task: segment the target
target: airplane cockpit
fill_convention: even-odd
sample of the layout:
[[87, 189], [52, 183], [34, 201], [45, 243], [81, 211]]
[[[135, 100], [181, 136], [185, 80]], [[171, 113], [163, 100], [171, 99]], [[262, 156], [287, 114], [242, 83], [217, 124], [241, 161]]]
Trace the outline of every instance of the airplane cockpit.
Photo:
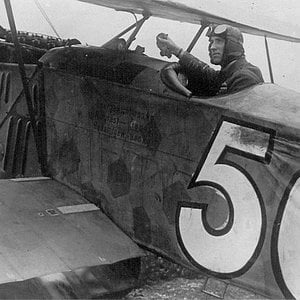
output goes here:
[[[208, 93], [205, 88], [193, 83], [193, 79], [184, 74], [176, 69], [176, 63], [161, 59], [154, 58], [146, 54], [145, 47], [135, 42], [138, 34], [145, 23], [151, 16], [145, 13], [139, 21], [135, 15], [135, 22], [117, 35], [101, 46], [82, 45], [78, 39], [63, 39], [37, 34], [25, 32], [18, 32], [18, 38], [25, 64], [34, 64], [49, 68], [55, 69], [72, 73], [78, 75], [94, 77], [121, 84], [129, 85], [138, 88], [145, 89], [149, 92], [167, 96], [169, 95], [177, 97], [191, 97], [192, 94], [198, 97], [208, 97]], [[17, 62], [11, 32], [2, 28], [0, 36], [3, 40], [0, 44], [1, 49], [0, 62]], [[191, 52], [204, 30], [208, 27], [208, 23], [204, 22], [201, 26], [189, 45], [185, 51]]]
[[[190, 96], [190, 91], [186, 87], [188, 83], [187, 77], [183, 74], [177, 74], [169, 71], [172, 63], [160, 59], [152, 58], [145, 53], [145, 47], [136, 43], [137, 36], [145, 22], [150, 16], [146, 14], [138, 21], [135, 15], [135, 22], [127, 28], [104, 44], [99, 46], [82, 45], [78, 39], [63, 39], [36, 33], [18, 31], [18, 40], [20, 44], [23, 58], [25, 64], [33, 64], [73, 73], [79, 75], [89, 76], [144, 89], [158, 94]], [[10, 30], [1, 27], [0, 36], [0, 62], [17, 63], [17, 57]], [[134, 64], [130, 63], [134, 60]]]
[[[165, 88], [163, 83], [168, 84], [169, 80], [165, 80], [164, 77], [160, 77], [160, 70], [165, 67], [166, 62], [151, 58], [145, 54], [145, 47], [138, 44], [132, 47], [132, 42], [136, 39], [136, 35], [145, 21], [149, 17], [145, 17], [129, 27], [118, 35], [101, 46], [95, 46], [83, 45], [76, 39], [60, 39], [50, 36], [27, 32], [18, 32], [18, 40], [20, 44], [24, 63], [42, 66], [48, 68], [69, 72], [74, 74], [94, 77], [126, 85], [131, 85], [137, 88], [147, 88], [148, 91], [161, 93]], [[1, 27], [0, 44], [0, 62], [7, 63], [17, 63], [17, 56], [10, 31]], [[126, 39], [122, 36], [132, 29], [134, 29], [129, 38]], [[131, 63], [134, 59], [135, 63]]]

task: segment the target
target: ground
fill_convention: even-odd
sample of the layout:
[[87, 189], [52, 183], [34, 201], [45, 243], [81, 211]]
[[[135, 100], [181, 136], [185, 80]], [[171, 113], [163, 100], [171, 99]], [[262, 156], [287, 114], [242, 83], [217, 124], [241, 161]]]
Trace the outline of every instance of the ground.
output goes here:
[[251, 292], [246, 291], [235, 286], [229, 285], [219, 280], [211, 278], [189, 270], [160, 257], [150, 253], [146, 257], [142, 259], [142, 266], [139, 287], [131, 291], [128, 295], [123, 298], [125, 300], [144, 300], [153, 299], [158, 300], [162, 299], [183, 300], [193, 300], [234, 299], [266, 299], [259, 295]]

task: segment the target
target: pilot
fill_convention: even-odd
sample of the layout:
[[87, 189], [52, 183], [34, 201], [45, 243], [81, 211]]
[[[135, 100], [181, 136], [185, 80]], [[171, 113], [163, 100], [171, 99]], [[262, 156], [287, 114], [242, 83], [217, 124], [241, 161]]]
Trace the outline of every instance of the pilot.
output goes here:
[[173, 54], [179, 58], [179, 62], [168, 65], [163, 72], [172, 73], [184, 73], [188, 78], [188, 89], [183, 88], [184, 93], [188, 96], [192, 94], [199, 95], [205, 95], [210, 96], [225, 93], [233, 93], [254, 85], [264, 82], [261, 71], [255, 66], [246, 61], [243, 45], [243, 37], [239, 29], [228, 25], [219, 25], [217, 26], [211, 26], [208, 31], [209, 43], [208, 49], [211, 63], [217, 65], [221, 66], [220, 72], [215, 70], [186, 51], [182, 48], [175, 44], [173, 40], [169, 38], [167, 34], [162, 33], [157, 36], [157, 45], [161, 51], [161, 55], [165, 55], [169, 57]]

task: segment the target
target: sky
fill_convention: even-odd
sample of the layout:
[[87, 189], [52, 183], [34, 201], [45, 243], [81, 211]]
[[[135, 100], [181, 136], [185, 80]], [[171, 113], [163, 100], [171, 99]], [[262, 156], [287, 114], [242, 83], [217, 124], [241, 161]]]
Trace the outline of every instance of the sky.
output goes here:
[[[52, 29], [43, 17], [36, 4], [38, 1], [47, 14], [56, 30], [62, 38], [77, 38], [84, 44], [100, 46], [127, 27], [135, 22], [134, 16], [128, 13], [118, 12], [111, 9], [84, 3], [74, 0], [11, 0], [12, 7], [15, 17], [17, 29], [27, 31], [55, 35]], [[175, 0], [186, 5], [190, 5], [211, 13], [239, 22], [282, 33], [300, 37], [300, 0], [189, 0]], [[275, 83], [300, 92], [300, 43], [294, 43], [269, 39], [269, 46]], [[154, 18], [150, 18], [144, 25], [132, 47], [139, 45], [145, 47], [145, 54], [165, 60], [169, 60], [165, 57], [160, 57], [158, 48], [156, 47], [155, 38], [158, 33], [163, 32], [168, 33], [173, 40], [184, 48], [187, 47], [199, 27], [195, 25]], [[247, 60], [261, 68], [266, 83], [270, 81], [263, 37], [244, 35], [244, 46]], [[205, 62], [209, 62], [207, 47], [208, 45], [207, 38], [203, 36], [192, 51], [193, 54]], [[8, 29], [8, 23], [5, 11], [4, 0], [0, 4], [0, 24]], [[177, 60], [173, 58], [169, 61]]]

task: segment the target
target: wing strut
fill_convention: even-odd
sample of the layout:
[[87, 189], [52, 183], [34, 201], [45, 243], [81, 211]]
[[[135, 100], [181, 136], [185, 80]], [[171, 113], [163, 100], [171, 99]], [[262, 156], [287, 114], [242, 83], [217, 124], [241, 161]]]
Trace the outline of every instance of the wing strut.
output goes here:
[[265, 35], [265, 45], [267, 57], [269, 70], [270, 78], [271, 83], [274, 83], [274, 80], [272, 68], [270, 56], [268, 44], [267, 38]]
[[148, 15], [144, 15], [142, 19], [138, 22], [137, 22], [134, 30], [130, 36], [126, 43], [126, 49], [128, 49], [133, 41], [134, 41], [137, 34], [146, 20], [151, 16]]
[[56, 35], [59, 39], [61, 39], [60, 35], [59, 35], [54, 26], [49, 18], [47, 14], [41, 5], [38, 0], [35, 0], [35, 3], [38, 8], [45, 19]]
[[13, 41], [15, 46], [17, 59], [18, 60], [19, 70], [24, 90], [25, 97], [27, 105], [34, 136], [38, 157], [41, 169], [42, 174], [46, 174], [46, 164], [42, 153], [41, 144], [39, 141], [39, 135], [37, 127], [32, 103], [31, 96], [28, 83], [28, 79], [26, 77], [26, 73], [23, 59], [20, 45], [17, 36], [17, 32], [14, 18], [11, 5], [10, 0], [4, 0], [11, 31]]
[[121, 37], [127, 33], [134, 28], [136, 29], [134, 31], [131, 35], [126, 43], [126, 49], [128, 49], [130, 45], [135, 38], [136, 35], [144, 23], [149, 17], [148, 15], [142, 18], [135, 23], [131, 25], [120, 33], [115, 36], [107, 42], [100, 47], [107, 47], [115, 40]]
[[195, 45], [202, 34], [206, 27], [208, 27], [209, 24], [207, 23], [203, 23], [205, 24], [202, 24], [200, 28], [191, 42], [186, 51], [188, 52], [192, 52], [191, 51]]

